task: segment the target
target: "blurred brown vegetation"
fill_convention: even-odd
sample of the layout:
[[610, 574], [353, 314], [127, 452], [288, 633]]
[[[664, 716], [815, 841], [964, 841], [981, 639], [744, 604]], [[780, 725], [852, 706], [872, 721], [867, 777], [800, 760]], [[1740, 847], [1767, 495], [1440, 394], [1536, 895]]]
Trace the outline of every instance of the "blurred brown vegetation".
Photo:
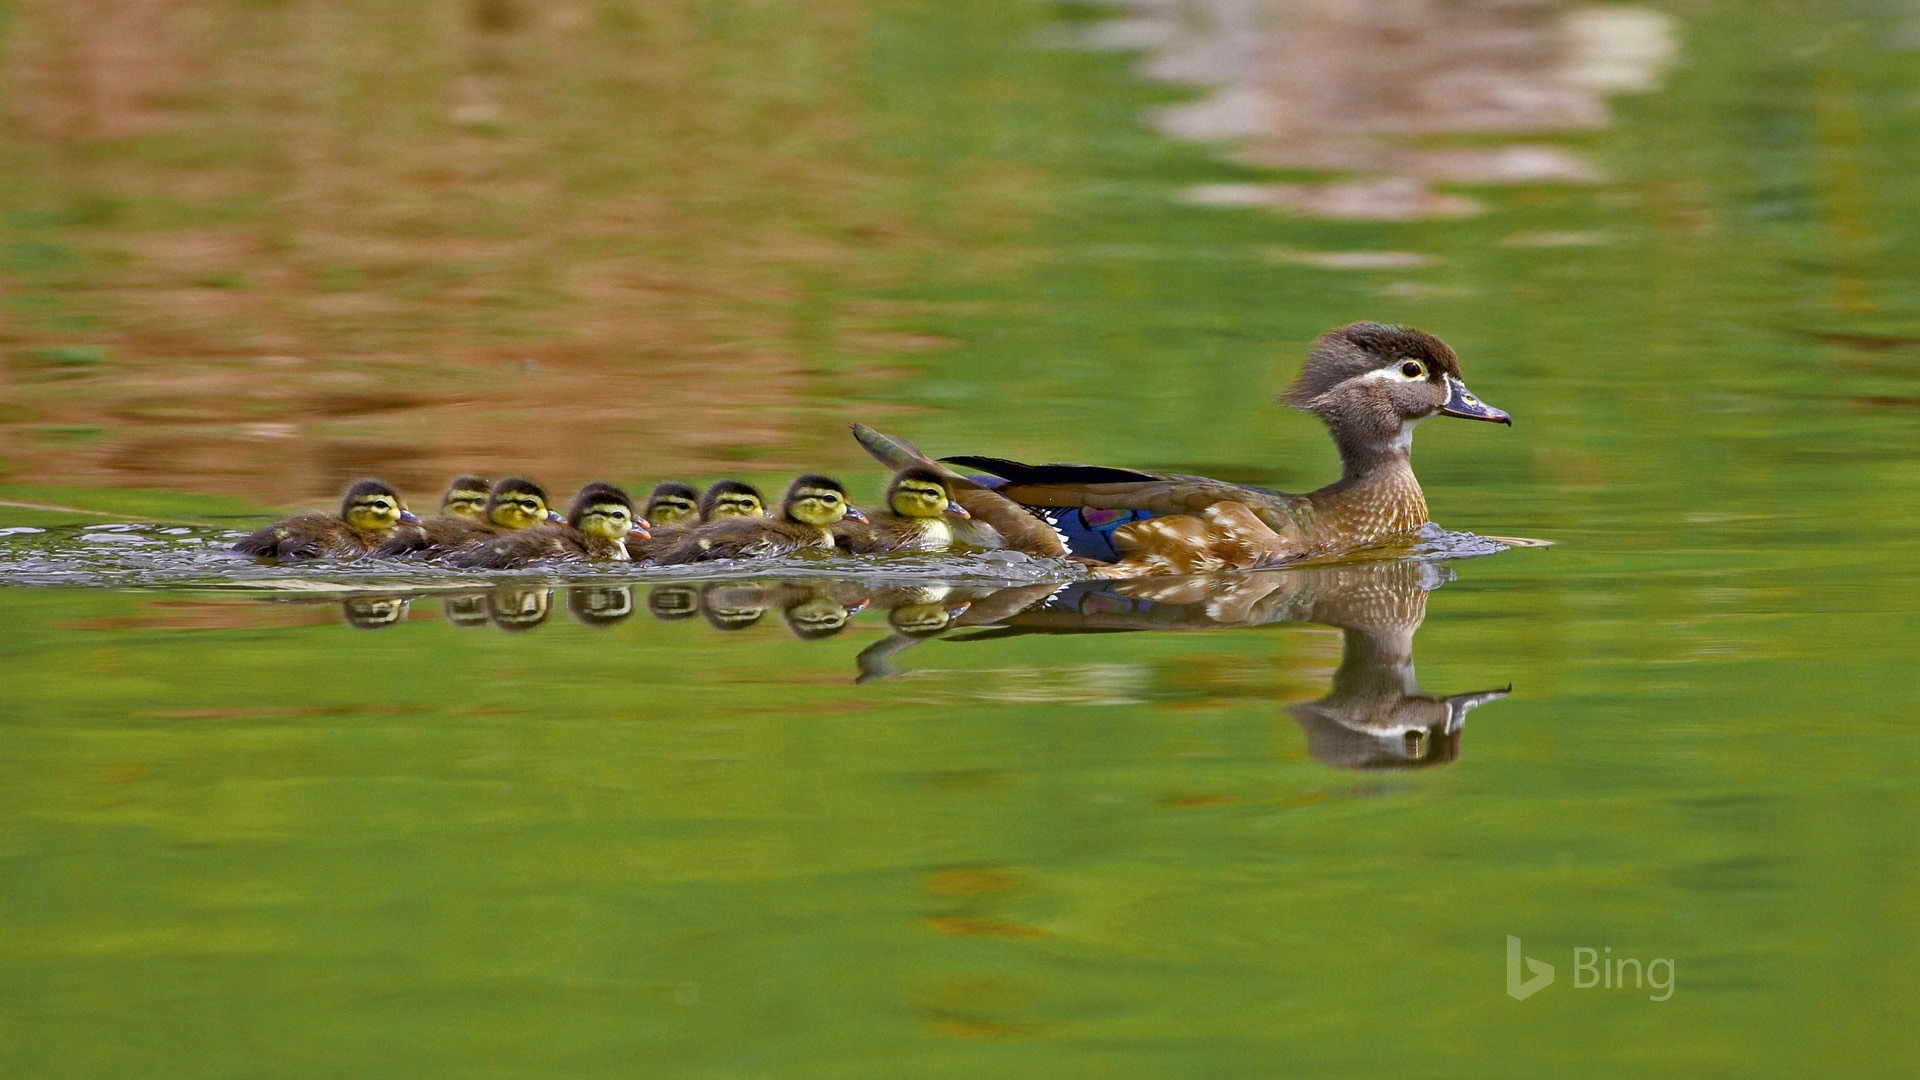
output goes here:
[[279, 503], [324, 496], [354, 472], [379, 471], [425, 495], [453, 471], [516, 468], [568, 483], [601, 473], [617, 480], [779, 465], [810, 450], [852, 461], [853, 447], [816, 407], [879, 373], [860, 359], [936, 344], [900, 330], [899, 312], [863, 296], [940, 243], [910, 212], [910, 177], [865, 166], [860, 80], [863, 10], [857, 1], [714, 3], [691, 0], [433, 0], [403, 4], [306, 0], [24, 0], [5, 31], [0, 195], [8, 212], [1, 451], [14, 481], [102, 483], [235, 492]]

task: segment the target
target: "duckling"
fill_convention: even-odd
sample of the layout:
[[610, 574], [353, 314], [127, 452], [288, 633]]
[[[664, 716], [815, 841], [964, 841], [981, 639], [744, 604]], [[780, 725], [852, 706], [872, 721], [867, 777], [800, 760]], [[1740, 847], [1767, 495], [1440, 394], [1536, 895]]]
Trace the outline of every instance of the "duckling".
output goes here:
[[564, 525], [541, 525], [481, 539], [444, 557], [448, 564], [466, 568], [515, 569], [538, 562], [559, 561], [628, 561], [626, 541], [631, 531], [647, 536], [646, 522], [633, 516], [632, 502], [623, 490], [603, 482], [592, 482], [583, 487], [575, 497]]
[[472, 545], [488, 537], [529, 527], [543, 522], [558, 523], [565, 520], [551, 509], [544, 488], [522, 477], [507, 477], [494, 484], [487, 495], [484, 516], [475, 518], [459, 513], [447, 513], [420, 524], [419, 528], [399, 531], [376, 550], [376, 554], [388, 557], [439, 557]]
[[700, 519], [704, 523], [731, 517], [763, 518], [767, 516], [762, 495], [754, 486], [736, 480], [726, 479], [713, 483], [700, 498]]
[[643, 514], [657, 529], [690, 527], [701, 522], [700, 493], [688, 484], [676, 482], [665, 482], [656, 486], [649, 495]]
[[441, 520], [449, 518], [459, 521], [481, 520], [484, 516], [490, 481], [474, 475], [462, 475], [451, 480], [444, 492], [438, 517], [421, 522], [397, 527], [374, 553], [383, 554], [390, 550], [408, 549], [432, 543], [439, 534]]
[[479, 521], [484, 518], [491, 485], [490, 481], [475, 475], [462, 475], [450, 481], [444, 493], [440, 509], [440, 515], [463, 517]]
[[844, 522], [834, 527], [835, 544], [846, 551], [858, 554], [947, 551], [957, 541], [948, 517], [969, 520], [972, 515], [955, 501], [948, 483], [938, 470], [917, 465], [897, 472], [885, 495], [888, 509], [877, 513], [869, 524]]
[[246, 555], [290, 560], [358, 558], [367, 554], [387, 539], [398, 525], [419, 523], [420, 519], [410, 511], [394, 488], [379, 480], [362, 479], [346, 492], [339, 515], [312, 512], [296, 515], [247, 535], [233, 545], [232, 551]]
[[658, 484], [649, 496], [643, 517], [649, 522], [649, 535], [631, 534], [626, 541], [630, 561], [649, 561], [657, 551], [672, 543], [675, 537], [701, 523], [700, 492], [688, 485], [677, 481]]
[[732, 558], [777, 557], [810, 548], [830, 548], [834, 545], [833, 526], [845, 519], [866, 522], [866, 515], [849, 505], [845, 488], [837, 481], [813, 473], [796, 478], [785, 493], [780, 518], [733, 517], [716, 519], [682, 535], [674, 544], [652, 556], [655, 563], [666, 565]]

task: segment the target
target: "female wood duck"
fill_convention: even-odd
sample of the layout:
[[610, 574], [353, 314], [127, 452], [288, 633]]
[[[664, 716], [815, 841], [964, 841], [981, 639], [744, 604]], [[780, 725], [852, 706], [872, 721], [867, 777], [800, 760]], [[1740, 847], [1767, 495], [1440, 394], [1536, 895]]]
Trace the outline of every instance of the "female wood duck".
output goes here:
[[584, 486], [576, 496], [562, 525], [544, 524], [487, 537], [445, 556], [446, 563], [465, 568], [514, 569], [542, 562], [563, 561], [628, 561], [627, 539], [630, 533], [646, 536], [646, 520], [634, 518], [632, 501], [621, 488], [599, 481]]
[[[1199, 477], [1080, 465], [1029, 465], [1000, 458], [967, 455], [943, 460], [993, 474], [984, 478], [951, 480], [960, 503], [982, 517], [964, 485], [992, 491], [1042, 519], [1058, 531], [1057, 544], [1005, 518], [1004, 509], [994, 510], [996, 529], [1022, 529], [1007, 545], [1039, 555], [1063, 554], [1106, 563], [1094, 572], [1100, 576], [1137, 576], [1248, 568], [1360, 549], [1412, 533], [1428, 521], [1426, 502], [1409, 463], [1412, 429], [1435, 414], [1511, 425], [1509, 414], [1479, 401], [1465, 386], [1455, 353], [1438, 338], [1407, 327], [1360, 322], [1322, 334], [1285, 401], [1325, 421], [1342, 455], [1342, 478], [1304, 496]], [[856, 427], [855, 436], [882, 461], [897, 467], [918, 457], [911, 444]]]
[[731, 517], [761, 518], [767, 516], [762, 495], [756, 487], [737, 480], [723, 479], [712, 484], [700, 498], [700, 520], [704, 523]]
[[364, 556], [384, 542], [398, 525], [418, 523], [420, 519], [409, 511], [396, 490], [380, 480], [364, 479], [350, 486], [337, 515], [315, 512], [297, 514], [248, 535], [234, 544], [232, 550], [244, 555], [292, 560], [319, 559], [348, 559]]
[[375, 551], [381, 556], [429, 558], [444, 556], [493, 536], [543, 523], [559, 523], [566, 520], [550, 509], [545, 489], [523, 477], [507, 477], [494, 484], [487, 495], [484, 515], [476, 519], [457, 513], [445, 514], [421, 523], [418, 528], [397, 531]]
[[866, 516], [849, 504], [844, 486], [828, 477], [808, 473], [793, 481], [783, 499], [780, 518], [722, 517], [689, 531], [664, 550], [652, 553], [653, 562], [666, 565], [719, 559], [777, 557], [809, 548], [833, 548], [833, 527], [843, 520], [866, 521]]
[[922, 466], [913, 466], [896, 473], [888, 487], [885, 500], [888, 508], [873, 515], [870, 523], [844, 522], [834, 527], [835, 546], [854, 554], [947, 551], [955, 542], [955, 533], [949, 522], [952, 518], [971, 519], [970, 513], [953, 499], [948, 481], [938, 471]]

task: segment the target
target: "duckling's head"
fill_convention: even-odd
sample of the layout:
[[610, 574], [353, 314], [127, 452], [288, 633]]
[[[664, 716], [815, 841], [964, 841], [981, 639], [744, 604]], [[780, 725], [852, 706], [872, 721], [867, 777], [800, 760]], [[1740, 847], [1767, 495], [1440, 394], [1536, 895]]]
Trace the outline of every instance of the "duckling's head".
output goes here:
[[419, 522], [419, 518], [409, 511], [396, 490], [382, 481], [364, 478], [351, 486], [344, 498], [340, 515], [350, 526], [363, 532], [382, 533], [389, 531], [398, 524]]
[[551, 509], [544, 488], [522, 477], [508, 477], [495, 484], [490, 492], [487, 505], [487, 517], [494, 524], [505, 529], [521, 529], [545, 522], [559, 522], [565, 519]]
[[466, 517], [478, 520], [484, 517], [489, 496], [490, 483], [486, 479], [472, 475], [464, 475], [451, 480], [442, 499], [441, 514]]
[[567, 523], [581, 533], [617, 542], [624, 540], [630, 532], [637, 531], [646, 536], [646, 523], [644, 519], [636, 521], [630, 497], [621, 489], [605, 482], [593, 482], [582, 487], [568, 510]]
[[954, 500], [947, 480], [938, 471], [922, 466], [913, 466], [896, 473], [890, 484], [887, 495], [888, 506], [898, 516], [914, 518], [936, 518], [944, 513], [967, 519], [971, 515]]
[[817, 474], [808, 474], [799, 477], [790, 485], [783, 499], [783, 513], [787, 520], [820, 528], [827, 528], [844, 519], [865, 522], [867, 517], [849, 504], [845, 487], [837, 481]]
[[658, 485], [650, 494], [643, 515], [655, 526], [679, 527], [695, 524], [700, 521], [699, 492], [687, 484], [675, 482], [666, 482]]
[[740, 481], [727, 479], [716, 482], [709, 487], [700, 500], [700, 515], [702, 521], [711, 521], [728, 517], [762, 517], [766, 515], [763, 497], [757, 489]]
[[1286, 402], [1326, 421], [1345, 455], [1406, 455], [1414, 425], [1434, 414], [1511, 424], [1509, 415], [1478, 400], [1465, 386], [1455, 352], [1436, 337], [1408, 327], [1362, 322], [1327, 332], [1319, 338], [1302, 371], [1286, 395]]

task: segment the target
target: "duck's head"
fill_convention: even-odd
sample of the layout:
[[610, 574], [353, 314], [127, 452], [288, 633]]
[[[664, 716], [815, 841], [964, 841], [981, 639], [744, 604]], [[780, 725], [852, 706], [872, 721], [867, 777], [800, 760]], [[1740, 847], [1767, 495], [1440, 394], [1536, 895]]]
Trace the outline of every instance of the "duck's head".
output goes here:
[[545, 522], [559, 523], [565, 519], [551, 509], [544, 488], [522, 477], [508, 477], [495, 484], [489, 493], [486, 515], [493, 524], [506, 529], [521, 529]]
[[414, 523], [421, 520], [409, 510], [395, 489], [381, 480], [363, 479], [352, 485], [344, 497], [340, 514], [341, 518], [354, 528], [364, 532], [383, 533], [402, 523]]
[[898, 516], [913, 518], [936, 518], [944, 513], [967, 519], [970, 514], [955, 501], [947, 480], [936, 470], [916, 465], [901, 471], [893, 477], [887, 492], [887, 505]]
[[676, 482], [666, 482], [658, 485], [650, 494], [644, 512], [646, 519], [657, 526], [677, 527], [693, 525], [700, 521], [699, 492], [687, 484]]
[[571, 504], [566, 520], [569, 526], [582, 533], [616, 542], [622, 541], [632, 532], [645, 537], [649, 536], [647, 520], [635, 518], [631, 499], [622, 489], [604, 482], [592, 482], [582, 487]]
[[808, 474], [799, 477], [790, 485], [783, 499], [782, 512], [789, 521], [826, 529], [844, 519], [864, 522], [868, 520], [864, 514], [850, 505], [845, 487], [835, 480], [818, 474]]
[[1319, 338], [1302, 371], [1286, 395], [1286, 403], [1318, 416], [1329, 425], [1344, 454], [1406, 454], [1414, 424], [1436, 414], [1512, 425], [1510, 415], [1479, 400], [1466, 388], [1455, 352], [1436, 337], [1408, 327], [1362, 322], [1327, 332]]
[[710, 521], [731, 517], [766, 517], [764, 500], [760, 492], [751, 485], [735, 480], [728, 479], [714, 482], [701, 497], [699, 506], [701, 521]]
[[443, 496], [440, 512], [445, 515], [466, 517], [478, 520], [484, 518], [491, 484], [485, 479], [471, 474], [454, 478], [449, 484]]

